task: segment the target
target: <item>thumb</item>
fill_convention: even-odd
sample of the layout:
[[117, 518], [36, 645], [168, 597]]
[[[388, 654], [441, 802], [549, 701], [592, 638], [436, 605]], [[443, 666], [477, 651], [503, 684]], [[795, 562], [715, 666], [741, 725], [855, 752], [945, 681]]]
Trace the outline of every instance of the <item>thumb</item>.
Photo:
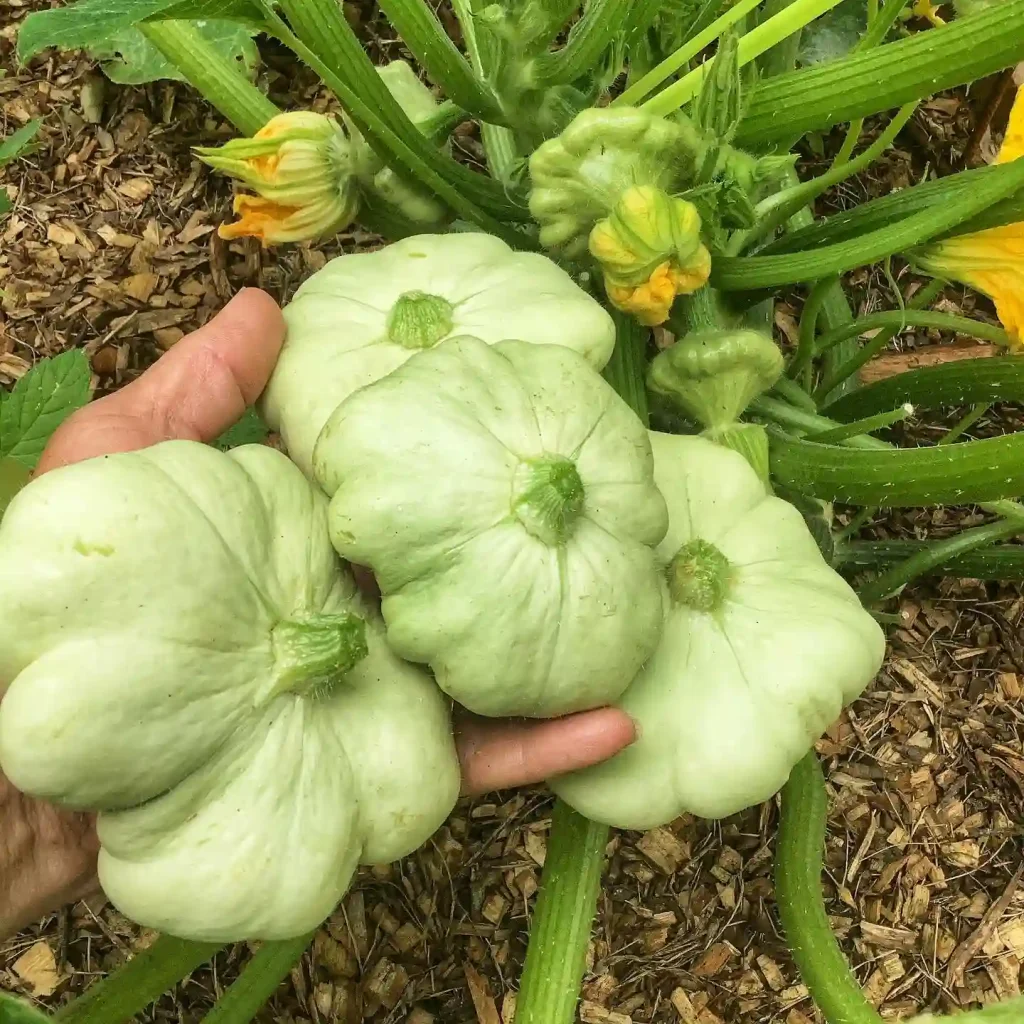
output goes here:
[[269, 379], [284, 340], [285, 326], [280, 308], [268, 294], [258, 289], [243, 289], [209, 323], [180, 341], [137, 379], [117, 392], [87, 405], [64, 422], [49, 441], [36, 470], [36, 475], [61, 466], [104, 454], [135, 450], [174, 438], [210, 442], [238, 420], [259, 395]]

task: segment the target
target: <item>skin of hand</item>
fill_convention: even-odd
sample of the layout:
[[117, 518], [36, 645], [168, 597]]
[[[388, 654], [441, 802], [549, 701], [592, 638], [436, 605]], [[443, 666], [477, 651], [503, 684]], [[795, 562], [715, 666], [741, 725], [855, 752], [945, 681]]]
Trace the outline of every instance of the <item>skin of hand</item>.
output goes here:
[[[92, 457], [142, 448], [175, 438], [209, 443], [236, 422], [262, 391], [272, 371], [285, 337], [284, 321], [277, 303], [261, 289], [244, 289], [207, 325], [181, 340], [142, 375], [118, 391], [94, 401], [68, 418], [50, 439], [36, 470], [36, 475]], [[63, 810], [19, 794], [0, 773], [0, 940], [66, 903], [100, 892], [94, 870], [98, 846], [91, 816]], [[456, 709], [456, 738], [463, 775], [463, 792], [470, 795], [534, 782], [607, 759], [635, 740], [635, 725], [626, 714], [612, 707], [545, 721], [487, 720]]]

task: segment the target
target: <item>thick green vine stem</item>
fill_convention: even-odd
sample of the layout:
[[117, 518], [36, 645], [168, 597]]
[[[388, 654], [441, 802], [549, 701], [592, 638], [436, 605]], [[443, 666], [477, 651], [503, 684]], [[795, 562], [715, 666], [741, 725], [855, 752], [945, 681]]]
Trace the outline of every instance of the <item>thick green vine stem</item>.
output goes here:
[[595, 913], [609, 832], [609, 827], [588, 820], [561, 801], [557, 801], [554, 808], [546, 858], [516, 1007], [515, 1024], [573, 1024], [585, 967], [586, 955]]
[[[797, 764], [782, 792], [782, 813], [775, 854], [775, 893], [782, 925], [804, 984], [829, 1024], [882, 1024], [883, 1019], [867, 1000], [835, 938], [825, 908], [821, 881], [827, 814], [827, 797], [822, 769], [813, 750]], [[938, 1016], [927, 1013], [914, 1019], [907, 1024], [1018, 1024], [1024, 1017], [1024, 996], [973, 1011], [951, 1016]]]
[[246, 76], [244, 72], [213, 46], [192, 22], [181, 20], [162, 20], [142, 23], [139, 27], [143, 33], [200, 93], [245, 135], [253, 135], [281, 111]]
[[775, 857], [775, 893], [781, 921], [803, 982], [829, 1024], [881, 1024], [882, 1019], [865, 997], [834, 936], [825, 908], [821, 880], [827, 811], [827, 798], [822, 771], [815, 753], [811, 751], [795, 767], [782, 793], [782, 812]]
[[[559, 799], [554, 806], [546, 857], [517, 1003], [515, 1024], [573, 1024], [585, 969], [586, 955], [597, 903], [610, 828], [584, 818]], [[616, 326], [616, 344], [603, 376], [645, 423], [649, 420], [644, 381], [644, 347], [651, 333], [630, 316], [611, 310]]]
[[63, 1024], [110, 1024], [115, 1021], [127, 1021], [198, 967], [210, 960], [221, 947], [215, 944], [190, 942], [164, 935], [112, 974], [93, 985], [80, 996], [57, 1011], [53, 1019]]
[[217, 1001], [214, 1006], [204, 1018], [202, 1024], [248, 1024], [274, 992], [311, 943], [315, 932], [298, 938], [263, 944], [236, 979]]

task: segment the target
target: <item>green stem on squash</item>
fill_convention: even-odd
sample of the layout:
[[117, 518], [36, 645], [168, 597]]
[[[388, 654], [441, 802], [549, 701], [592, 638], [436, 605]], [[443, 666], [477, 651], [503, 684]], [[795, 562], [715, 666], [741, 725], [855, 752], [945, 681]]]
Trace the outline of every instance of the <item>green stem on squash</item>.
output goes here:
[[[590, 935], [596, 911], [609, 828], [584, 818], [560, 800], [555, 802], [541, 883], [516, 1008], [516, 1024], [572, 1024], [576, 1019], [575, 1009], [581, 990]], [[610, 311], [616, 325], [616, 344], [603, 376], [647, 425], [648, 415], [644, 368], [644, 347], [650, 332], [631, 317], [614, 309]]]
[[235, 62], [225, 57], [191, 22], [180, 20], [162, 20], [141, 23], [139, 27], [142, 32], [196, 89], [244, 135], [252, 136], [280, 111], [248, 78]]
[[822, 771], [815, 753], [811, 750], [796, 766], [782, 792], [782, 811], [775, 856], [775, 895], [784, 931], [802, 979], [818, 1008], [830, 1024], [882, 1024], [882, 1019], [867, 1000], [835, 938], [826, 912], [821, 880], [827, 812], [827, 798]]
[[295, 939], [266, 943], [261, 946], [236, 979], [221, 996], [210, 1011], [204, 1016], [202, 1024], [248, 1024], [276, 990], [295, 964], [299, 961], [313, 939], [314, 932]]
[[907, 405], [898, 409], [871, 416], [817, 433], [808, 434], [805, 439], [821, 443], [834, 444], [853, 436], [870, 434], [905, 420], [912, 414], [912, 407]]
[[[957, 554], [921, 573], [925, 575], [957, 576], [967, 578], [1013, 581], [1024, 579], [1024, 544], [1002, 544]], [[928, 549], [930, 542], [913, 540], [855, 541], [840, 542], [836, 549], [836, 565], [852, 570], [865, 569], [885, 569], [898, 562], [911, 558]]]
[[597, 904], [609, 827], [589, 821], [560, 800], [555, 803], [545, 862], [516, 1007], [516, 1024], [572, 1024], [576, 1019], [576, 1008], [585, 969], [586, 955]]
[[80, 996], [57, 1011], [53, 1019], [61, 1024], [109, 1024], [113, 1021], [127, 1021], [198, 967], [210, 960], [221, 947], [216, 944], [192, 942], [162, 935], [148, 948], [137, 954], [114, 973], [94, 984]]
[[593, 70], [603, 53], [624, 29], [634, 5], [633, 0], [588, 0], [584, 8], [583, 15], [573, 28], [564, 47], [553, 53], [543, 55], [534, 60], [533, 71], [535, 84], [542, 87], [571, 83]]

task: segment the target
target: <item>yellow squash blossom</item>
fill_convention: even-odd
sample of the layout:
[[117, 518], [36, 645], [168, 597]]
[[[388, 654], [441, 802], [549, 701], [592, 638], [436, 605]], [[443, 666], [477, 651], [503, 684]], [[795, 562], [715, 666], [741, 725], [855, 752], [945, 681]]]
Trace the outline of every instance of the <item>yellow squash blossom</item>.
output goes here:
[[[992, 299], [996, 307], [997, 314], [1008, 334], [1015, 350], [1024, 352], [1024, 221], [940, 240], [913, 254], [913, 262], [923, 270], [938, 277], [959, 280]], [[1004, 140], [996, 162], [1007, 163], [1024, 156], [1024, 89], [1018, 89]]]
[[634, 186], [624, 192], [609, 216], [595, 224], [589, 236], [589, 250], [602, 268], [608, 299], [618, 308], [635, 316], [643, 325], [654, 326], [664, 323], [677, 296], [695, 291], [707, 282], [711, 267], [711, 255], [701, 241], [700, 215], [692, 204], [669, 195], [655, 186]]
[[351, 145], [343, 129], [334, 118], [309, 111], [294, 111], [275, 116], [251, 139], [236, 139], [216, 148], [197, 148], [196, 153], [206, 164], [247, 184], [257, 195], [240, 194], [234, 200], [234, 211], [240, 219], [219, 229], [222, 238], [258, 237], [264, 245], [314, 239], [340, 231], [352, 221], [358, 209], [358, 193], [352, 171]]
[[937, 13], [941, 4], [937, 5], [930, 0], [915, 0], [912, 9], [914, 16], [926, 19], [936, 26], [942, 26], [946, 24], [945, 20]]

